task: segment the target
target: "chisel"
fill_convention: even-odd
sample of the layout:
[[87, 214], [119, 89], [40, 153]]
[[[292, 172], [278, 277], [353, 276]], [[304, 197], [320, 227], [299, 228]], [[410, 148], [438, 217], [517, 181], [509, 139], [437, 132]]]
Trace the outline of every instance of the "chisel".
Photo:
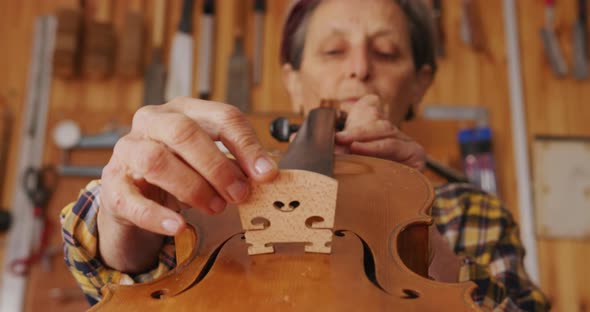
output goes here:
[[568, 72], [568, 67], [560, 47], [555, 31], [554, 23], [555, 5], [555, 0], [545, 0], [545, 24], [540, 32], [545, 52], [554, 73], [558, 78], [564, 77]]
[[213, 61], [214, 35], [214, 23], [215, 5], [214, 0], [205, 0], [203, 4], [203, 12], [200, 23], [200, 35], [198, 63], [198, 85], [197, 87], [199, 98], [207, 100], [210, 99], [212, 90], [212, 65]]
[[8, 157], [11, 139], [12, 116], [8, 105], [5, 105], [4, 98], [0, 97], [0, 138], [1, 139], [0, 144], [0, 232], [6, 231], [9, 227], [11, 219], [10, 213], [4, 209], [4, 198], [5, 180], [7, 177], [7, 169]]
[[481, 12], [479, 4], [479, 0], [463, 0], [464, 27], [466, 27], [466, 32], [465, 36], [469, 38], [465, 41], [468, 43], [477, 51], [485, 51], [487, 48], [487, 41], [482, 21]]
[[575, 78], [579, 80], [587, 79], [589, 74], [588, 61], [587, 30], [587, 0], [578, 0], [578, 18], [573, 27], [573, 73]]
[[53, 64], [55, 76], [66, 79], [74, 78], [79, 72], [81, 52], [82, 15], [79, 8], [70, 8], [62, 7], [57, 12], [58, 26], [55, 45], [55, 49], [53, 57]]
[[235, 11], [236, 17], [235, 30], [234, 49], [230, 57], [228, 67], [228, 81], [226, 93], [226, 102], [239, 108], [241, 111], [246, 113], [250, 111], [250, 87], [251, 79], [249, 66], [249, 62], [245, 54], [244, 41], [244, 35], [243, 31], [245, 22], [241, 16], [245, 13], [242, 6], [239, 5]]
[[254, 49], [253, 72], [253, 84], [256, 85], [260, 84], [262, 73], [263, 54], [264, 36], [264, 15], [266, 8], [266, 0], [255, 0], [254, 5]]
[[164, 25], [164, 21], [166, 6], [166, 0], [153, 0], [154, 7], [154, 11], [152, 35], [152, 59], [146, 70], [144, 77], [144, 84], [143, 105], [164, 104], [164, 90], [166, 75], [166, 69], [163, 63], [162, 48]]
[[106, 78], [112, 74], [114, 68], [116, 41], [113, 25], [109, 22], [111, 6], [110, 0], [94, 0], [89, 4], [92, 4], [91, 11], [94, 10], [94, 19], [86, 25], [85, 34], [83, 40], [84, 46], [83, 51], [82, 72], [85, 77], [97, 79], [102, 79]]
[[141, 72], [142, 60], [144, 45], [143, 47], [144, 35], [144, 21], [142, 13], [141, 0], [128, 0], [127, 3], [129, 7], [125, 17], [124, 27], [119, 42], [118, 55], [116, 67], [117, 74], [125, 78], [134, 78], [139, 76]]
[[441, 57], [445, 57], [445, 37], [443, 21], [443, 9], [442, 0], [433, 0], [433, 9], [435, 32], [436, 44], [436, 48], [437, 56]]
[[177, 96], [192, 96], [193, 51], [192, 21], [193, 7], [193, 0], [183, 0], [182, 14], [177, 31], [174, 36], [171, 50], [168, 70], [169, 70], [168, 78], [166, 82], [165, 99], [168, 101]]

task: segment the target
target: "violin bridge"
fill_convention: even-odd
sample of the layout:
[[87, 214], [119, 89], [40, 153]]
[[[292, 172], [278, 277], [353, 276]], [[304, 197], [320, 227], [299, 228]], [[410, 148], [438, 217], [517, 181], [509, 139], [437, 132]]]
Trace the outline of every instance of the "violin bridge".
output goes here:
[[273, 244], [282, 243], [305, 243], [305, 251], [316, 253], [330, 253], [333, 234], [338, 182], [333, 178], [313, 172], [300, 170], [281, 170], [279, 175], [272, 183], [254, 184], [252, 188], [252, 193], [248, 201], [240, 205], [238, 209], [246, 242], [250, 245], [247, 252], [251, 255], [269, 253], [274, 253]]

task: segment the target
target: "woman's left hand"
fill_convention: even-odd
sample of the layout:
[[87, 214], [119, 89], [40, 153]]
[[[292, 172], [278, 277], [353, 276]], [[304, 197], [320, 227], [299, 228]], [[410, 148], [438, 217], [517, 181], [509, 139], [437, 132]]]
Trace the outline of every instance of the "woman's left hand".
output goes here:
[[421, 171], [425, 168], [426, 160], [426, 154], [424, 148], [415, 141], [401, 131], [387, 119], [383, 111], [382, 106], [378, 97], [374, 95], [368, 95], [363, 97], [356, 103], [351, 105], [347, 112], [347, 120], [344, 130], [336, 134], [337, 152], [357, 154], [391, 160], [411, 167]]

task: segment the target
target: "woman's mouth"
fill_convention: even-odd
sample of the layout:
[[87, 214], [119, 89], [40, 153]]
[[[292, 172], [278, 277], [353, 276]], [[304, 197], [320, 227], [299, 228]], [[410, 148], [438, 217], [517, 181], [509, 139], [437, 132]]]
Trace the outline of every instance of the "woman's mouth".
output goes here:
[[343, 104], [349, 105], [354, 104], [359, 101], [361, 97], [350, 97], [340, 100], [340, 103]]

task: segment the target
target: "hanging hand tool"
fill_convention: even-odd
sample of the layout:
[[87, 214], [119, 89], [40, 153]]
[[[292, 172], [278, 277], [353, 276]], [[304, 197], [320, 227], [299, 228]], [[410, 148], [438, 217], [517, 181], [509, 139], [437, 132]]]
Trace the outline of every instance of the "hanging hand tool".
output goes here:
[[573, 27], [573, 73], [575, 78], [579, 80], [587, 79], [589, 75], [589, 64], [588, 60], [589, 56], [588, 52], [587, 27], [587, 0], [578, 0], [578, 18]]
[[554, 20], [555, 12], [555, 0], [545, 0], [545, 24], [540, 33], [542, 39], [545, 52], [555, 76], [561, 78], [567, 75], [568, 71], [568, 66], [565, 60], [562, 52], [559, 43], [555, 30]]
[[54, 167], [46, 166], [41, 168], [28, 167], [23, 178], [23, 187], [28, 197], [34, 208], [33, 212], [35, 220], [33, 230], [34, 248], [34, 252], [26, 258], [14, 259], [11, 263], [11, 269], [14, 274], [23, 275], [27, 274], [31, 266], [42, 258], [45, 254], [49, 238], [50, 229], [48, 220], [46, 216], [46, 212], [50, 198], [54, 191], [57, 183], [57, 174]]
[[130, 130], [125, 127], [114, 127], [96, 135], [82, 135], [81, 129], [76, 122], [69, 120], [63, 120], [56, 125], [52, 133], [54, 144], [61, 149], [62, 156], [61, 162], [57, 169], [60, 176], [70, 176], [91, 177], [93, 178], [100, 177], [102, 173], [103, 165], [93, 166], [79, 166], [70, 164], [70, 152], [74, 149], [108, 149], [112, 150], [118, 140]]
[[467, 8], [466, 3], [467, 2], [463, 1], [461, 7], [460, 28], [459, 27], [460, 33], [460, 37], [465, 44], [471, 45], [472, 40], [471, 37], [471, 33], [470, 26], [468, 22], [467, 13]]
[[111, 0], [95, 0], [90, 3], [90, 11], [94, 11], [94, 19], [87, 24], [85, 28], [85, 35], [83, 39], [83, 47], [82, 72], [85, 77], [96, 79], [103, 79], [108, 77], [112, 74], [114, 65], [116, 44], [116, 39], [114, 29], [112, 24], [109, 20], [111, 16], [110, 12], [111, 8], [110, 3]]
[[487, 51], [487, 40], [483, 25], [480, 7], [479, 0], [463, 0], [462, 33], [465, 42], [469, 44], [477, 51]]
[[215, 0], [205, 0], [203, 3], [203, 12], [200, 23], [200, 35], [198, 63], [198, 85], [197, 87], [199, 98], [209, 100], [212, 92], [212, 83], [213, 75], [212, 71], [214, 42], [215, 20]]
[[56, 38], [56, 45], [53, 60], [54, 74], [58, 77], [66, 79], [73, 78], [79, 74], [80, 61], [81, 55], [82, 14], [78, 8], [59, 8], [57, 12], [58, 26]]
[[165, 98], [168, 101], [177, 96], [192, 96], [193, 51], [192, 23], [193, 5], [193, 0], [184, 0], [183, 3], [181, 19], [179, 23], [177, 32], [175, 33], [170, 54], [169, 73], [168, 78], [166, 83]]
[[154, 0], [154, 11], [152, 35], [152, 59], [151, 63], [146, 70], [144, 78], [144, 82], [143, 105], [162, 104], [165, 102], [164, 95], [164, 90], [166, 75], [166, 69], [163, 63], [163, 53], [162, 48], [164, 29], [164, 22], [166, 10], [166, 0]]
[[8, 211], [4, 210], [0, 210], [0, 233], [5, 231], [9, 229], [12, 221], [12, 219], [11, 215]]
[[129, 0], [124, 3], [128, 3], [128, 10], [126, 14], [123, 30], [119, 41], [120, 43], [118, 50], [117, 67], [116, 65], [117, 74], [125, 78], [134, 78], [139, 76], [141, 72], [143, 63], [144, 39], [144, 21], [142, 11], [141, 0]]
[[228, 73], [227, 77], [228, 81], [226, 92], [226, 102], [239, 108], [242, 112], [247, 113], [250, 111], [250, 94], [251, 80], [249, 62], [245, 54], [244, 41], [245, 36], [244, 31], [245, 26], [244, 14], [245, 12], [242, 1], [236, 1], [237, 6], [234, 12], [236, 17], [235, 21], [234, 46], [234, 50], [229, 60]]
[[433, 0], [433, 6], [434, 24], [435, 28], [436, 48], [437, 56], [441, 57], [445, 57], [445, 37], [443, 21], [443, 7], [442, 0]]
[[264, 34], [264, 17], [266, 9], [266, 0], [255, 0], [254, 5], [254, 49], [253, 72], [253, 84], [258, 85], [261, 81], [263, 62]]
[[[43, 155], [45, 139], [45, 130], [50, 97], [52, 70], [52, 61], [57, 24], [56, 16], [40, 16], [35, 19], [35, 28], [27, 88], [26, 100], [23, 109], [23, 118], [19, 139], [20, 145], [17, 160], [14, 185], [20, 185], [22, 178], [28, 167], [37, 168], [41, 166]], [[23, 311], [27, 277], [13, 273], [10, 265], [13, 260], [26, 258], [30, 255], [33, 241], [34, 218], [32, 205], [23, 187], [16, 187], [12, 199], [13, 223], [9, 231], [0, 290], [0, 311]], [[35, 130], [30, 132], [32, 123], [36, 125]]]
[[[0, 138], [1, 139], [0, 144], [0, 206], [3, 206], [4, 198], [5, 180], [7, 176], [7, 169], [8, 157], [11, 139], [12, 117], [9, 106], [5, 104], [4, 98], [0, 97]], [[9, 227], [11, 222], [11, 216], [8, 210], [4, 209], [4, 207], [0, 207], [0, 232], [6, 231]]]

